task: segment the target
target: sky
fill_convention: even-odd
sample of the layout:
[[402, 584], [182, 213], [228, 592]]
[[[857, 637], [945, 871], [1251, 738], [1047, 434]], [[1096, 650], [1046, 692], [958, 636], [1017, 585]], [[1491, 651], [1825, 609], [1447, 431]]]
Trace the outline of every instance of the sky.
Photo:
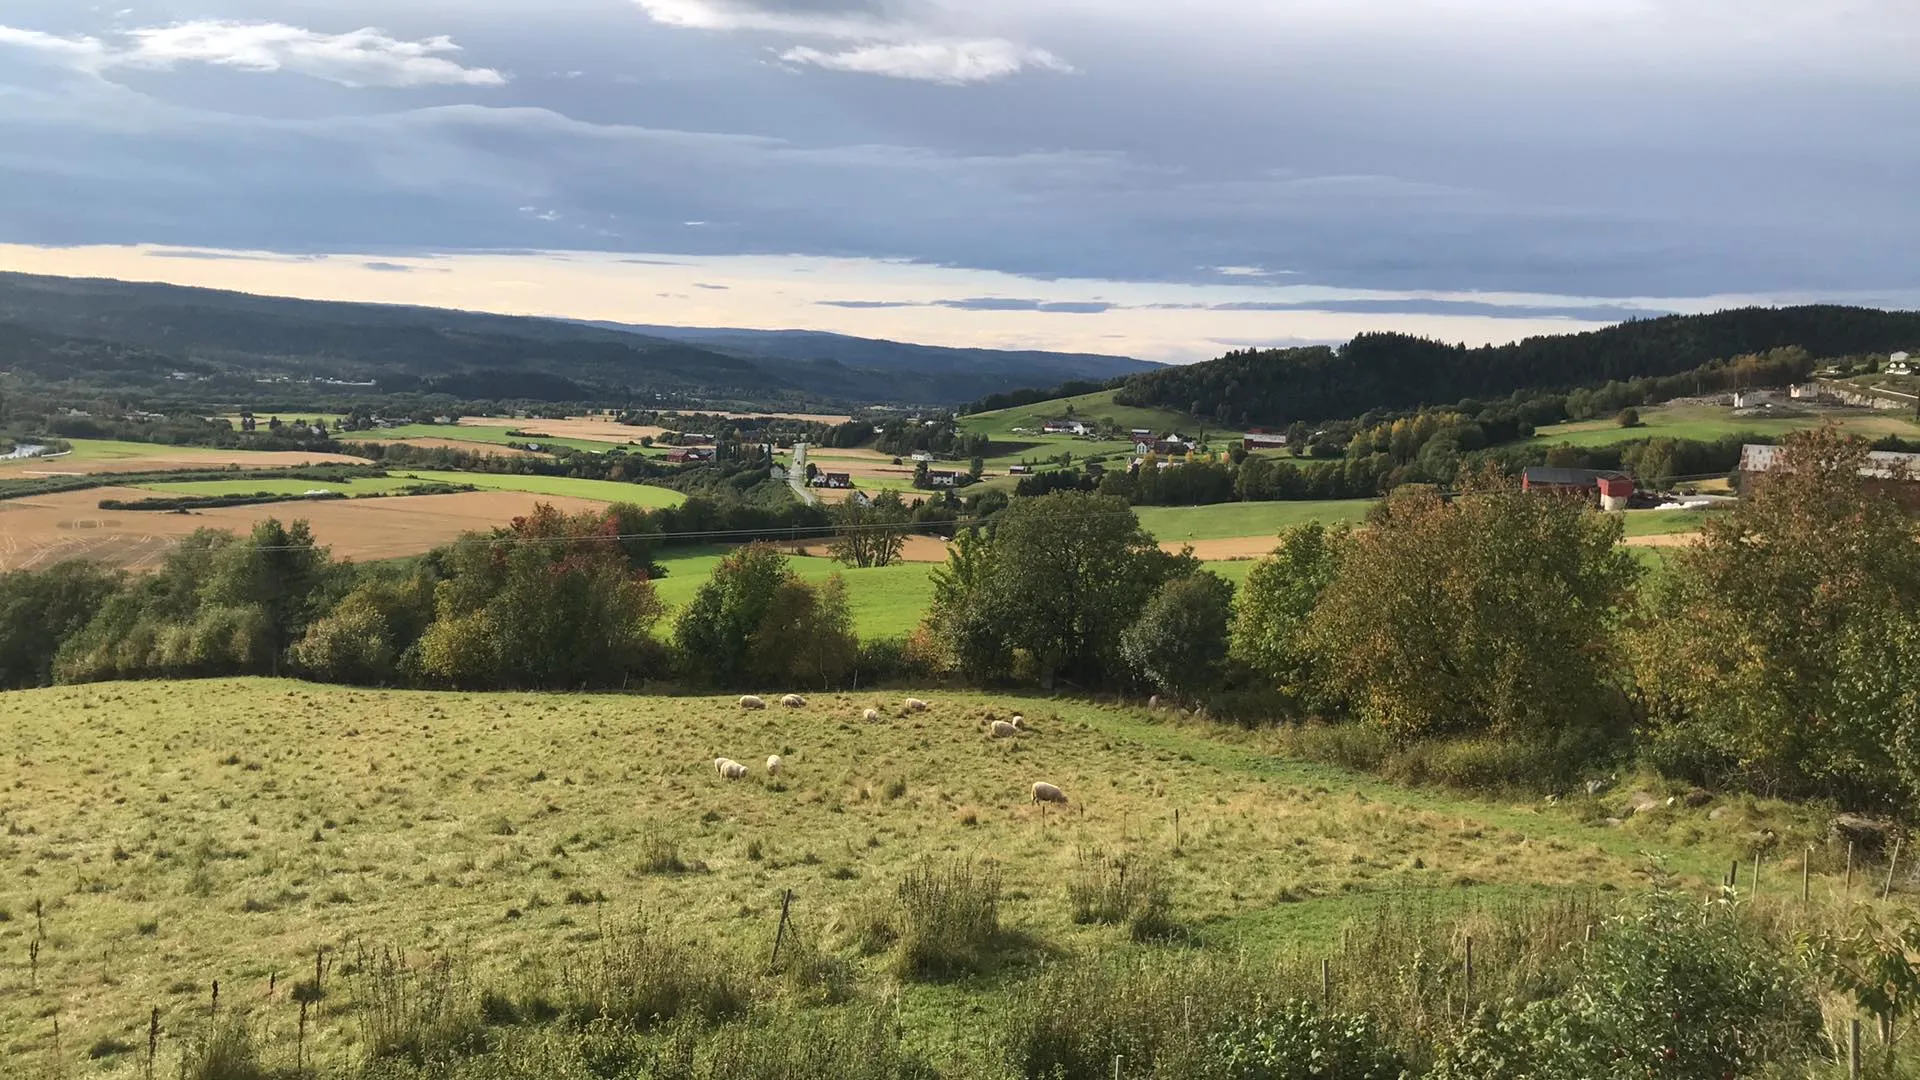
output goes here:
[[1365, 329], [1399, 329], [1473, 343], [1585, 328], [1635, 315], [1814, 300], [1920, 306], [1920, 0], [888, 0], [238, 0], [90, 5], [81, 0], [0, 2], [0, 269], [158, 280], [325, 298], [369, 299], [649, 323], [812, 328], [933, 343], [1109, 352], [1182, 362], [1241, 347], [1341, 340]]

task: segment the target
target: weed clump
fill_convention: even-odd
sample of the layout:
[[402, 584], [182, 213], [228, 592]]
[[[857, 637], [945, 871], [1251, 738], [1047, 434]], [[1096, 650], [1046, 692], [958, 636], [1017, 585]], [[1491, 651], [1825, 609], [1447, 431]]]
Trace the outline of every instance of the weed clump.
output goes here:
[[698, 1016], [714, 1022], [745, 1014], [752, 1001], [752, 983], [734, 967], [732, 957], [687, 944], [641, 921], [603, 932], [596, 949], [569, 965], [561, 979], [562, 1011], [579, 1026], [602, 1020], [644, 1031], [681, 1016]]
[[1110, 855], [1097, 849], [1083, 848], [1078, 854], [1076, 870], [1067, 886], [1073, 921], [1077, 924], [1125, 925], [1135, 941], [1163, 940], [1176, 936], [1180, 928], [1173, 919], [1171, 893], [1166, 873], [1158, 864], [1135, 860], [1125, 855]]
[[890, 924], [895, 943], [894, 974], [905, 979], [945, 979], [989, 970], [1002, 935], [998, 914], [1002, 888], [999, 870], [990, 863], [977, 867], [963, 860], [940, 865], [927, 863], [910, 872], [899, 884]]

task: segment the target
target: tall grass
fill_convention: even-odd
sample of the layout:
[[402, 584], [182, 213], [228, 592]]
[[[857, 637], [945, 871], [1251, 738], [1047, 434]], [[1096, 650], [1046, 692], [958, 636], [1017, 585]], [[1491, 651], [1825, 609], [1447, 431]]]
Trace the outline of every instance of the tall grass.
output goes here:
[[753, 980], [734, 955], [712, 946], [700, 947], [676, 938], [642, 919], [604, 930], [595, 948], [567, 964], [560, 981], [561, 1011], [576, 1024], [585, 1025], [600, 1019], [644, 1031], [665, 1021], [691, 1015], [715, 1022], [744, 1014], [753, 1001]]
[[1135, 941], [1163, 940], [1176, 935], [1180, 927], [1173, 921], [1171, 891], [1164, 868], [1159, 863], [1084, 847], [1077, 852], [1076, 868], [1067, 886], [1073, 923], [1080, 924], [1124, 924]]
[[895, 942], [892, 969], [902, 979], [943, 979], [987, 971], [993, 966], [1002, 938], [999, 916], [1001, 877], [996, 866], [959, 860], [941, 864], [927, 862], [910, 871], [898, 885], [890, 923]]

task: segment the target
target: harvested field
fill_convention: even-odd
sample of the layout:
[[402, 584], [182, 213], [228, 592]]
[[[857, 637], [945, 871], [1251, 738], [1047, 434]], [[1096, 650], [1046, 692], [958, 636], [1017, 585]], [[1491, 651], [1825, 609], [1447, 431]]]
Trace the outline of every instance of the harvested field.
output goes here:
[[128, 488], [104, 488], [0, 502], [0, 571], [41, 567], [64, 559], [87, 558], [136, 570], [155, 566], [178, 539], [204, 527], [244, 532], [265, 518], [309, 520], [318, 539], [338, 556], [364, 561], [421, 554], [466, 532], [506, 525], [513, 517], [529, 513], [537, 503], [549, 503], [569, 512], [600, 507], [600, 501], [517, 492], [491, 491], [443, 495], [263, 504], [178, 513], [98, 510], [100, 500], [152, 498], [151, 492]]
[[1630, 536], [1622, 540], [1623, 546], [1636, 547], [1678, 548], [1689, 545], [1697, 539], [1697, 534], [1692, 532], [1677, 532], [1671, 533]]

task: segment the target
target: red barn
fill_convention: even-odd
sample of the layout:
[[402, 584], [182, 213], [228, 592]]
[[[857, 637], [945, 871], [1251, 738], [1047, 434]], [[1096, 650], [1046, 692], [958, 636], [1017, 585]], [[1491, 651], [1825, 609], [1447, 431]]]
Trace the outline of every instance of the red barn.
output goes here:
[[1611, 511], [1625, 510], [1635, 487], [1630, 477], [1621, 472], [1558, 468], [1537, 466], [1525, 468], [1522, 475], [1522, 490], [1530, 492], [1540, 491], [1597, 495], [1600, 508]]

